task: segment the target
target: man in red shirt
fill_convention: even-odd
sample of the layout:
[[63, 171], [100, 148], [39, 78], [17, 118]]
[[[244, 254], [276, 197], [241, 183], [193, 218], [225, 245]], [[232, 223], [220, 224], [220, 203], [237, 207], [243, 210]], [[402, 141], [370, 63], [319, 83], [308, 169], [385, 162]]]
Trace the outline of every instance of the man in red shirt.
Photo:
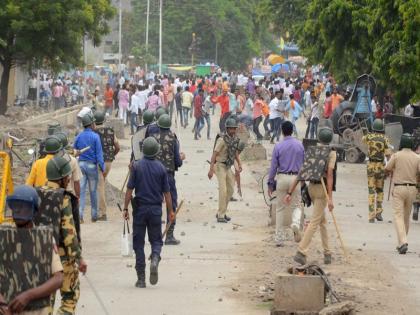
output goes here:
[[112, 114], [113, 106], [113, 97], [114, 93], [109, 83], [107, 83], [106, 86], [105, 93], [104, 91], [105, 104], [105, 108], [107, 113]]
[[223, 93], [219, 96], [216, 98], [216, 102], [214, 102], [219, 104], [221, 108], [221, 117], [219, 123], [219, 128], [221, 132], [225, 132], [225, 122], [230, 115], [229, 100], [228, 89], [223, 89]]
[[331, 94], [328, 90], [326, 93], [326, 97], [324, 105], [324, 111], [323, 115], [326, 119], [330, 118], [330, 117], [332, 113], [332, 105]]
[[203, 115], [202, 108], [204, 100], [204, 92], [201, 88], [197, 94], [194, 98], [194, 115], [195, 119], [194, 132], [194, 140], [198, 140], [201, 136], [200, 132], [204, 126]]

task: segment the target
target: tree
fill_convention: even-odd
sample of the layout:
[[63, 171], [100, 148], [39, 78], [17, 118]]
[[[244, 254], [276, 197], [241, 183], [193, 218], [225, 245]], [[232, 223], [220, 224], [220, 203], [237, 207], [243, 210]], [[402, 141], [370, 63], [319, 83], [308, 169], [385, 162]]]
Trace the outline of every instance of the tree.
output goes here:
[[4, 114], [7, 109], [8, 85], [11, 68], [19, 64], [37, 67], [44, 66], [57, 70], [73, 65], [80, 65], [82, 61], [82, 42], [85, 35], [95, 44], [99, 44], [102, 36], [108, 32], [108, 26], [107, 21], [116, 13], [109, 0], [76, 0], [72, 1], [60, 0], [51, 1], [29, 0], [14, 1], [10, 0], [0, 0], [0, 63], [3, 68], [0, 86], [0, 114]]
[[[274, 47], [274, 40], [268, 31], [269, 19], [258, 19], [254, 13], [259, 0], [215, 0], [211, 1], [189, 0], [164, 1], [163, 14], [163, 63], [180, 63], [189, 64], [191, 60], [191, 53], [188, 49], [192, 42], [192, 32], [201, 39], [195, 48], [194, 61], [215, 61], [224, 67], [231, 69], [240, 69], [245, 67], [250, 58], [258, 54], [265, 49]], [[145, 43], [145, 24], [146, 3], [142, 2], [133, 2], [133, 12], [135, 16], [129, 32], [123, 36], [123, 43], [127, 42], [132, 48], [136, 42]], [[159, 41], [158, 43], [159, 18], [157, 8], [152, 6], [149, 25], [149, 54], [158, 57]]]
[[146, 64], [150, 65], [151, 64], [155, 64], [157, 61], [155, 57], [148, 52], [149, 49], [146, 49], [146, 45], [142, 45], [138, 43], [135, 43], [134, 47], [131, 49], [131, 53], [134, 57], [134, 59], [137, 63], [143, 67], [145, 67]]

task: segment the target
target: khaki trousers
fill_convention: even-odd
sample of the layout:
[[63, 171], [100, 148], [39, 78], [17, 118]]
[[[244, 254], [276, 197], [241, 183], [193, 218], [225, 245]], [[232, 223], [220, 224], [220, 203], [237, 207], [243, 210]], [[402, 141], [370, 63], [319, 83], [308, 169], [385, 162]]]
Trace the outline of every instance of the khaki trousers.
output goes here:
[[327, 223], [325, 216], [325, 209], [327, 205], [327, 200], [323, 189], [322, 184], [314, 184], [310, 183], [309, 186], [309, 194], [312, 200], [314, 207], [312, 216], [309, 224], [304, 234], [303, 238], [299, 244], [298, 249], [302, 254], [307, 255], [308, 249], [313, 236], [319, 225], [320, 231], [323, 249], [324, 249], [324, 254], [330, 254], [330, 250], [328, 244], [328, 234], [326, 225]]
[[217, 162], [216, 165], [216, 170], [215, 170], [218, 182], [219, 190], [219, 199], [218, 218], [222, 218], [226, 215], [227, 209], [228, 204], [232, 196], [234, 191], [234, 187], [235, 179], [234, 174], [230, 167], [228, 168], [225, 164]]
[[276, 178], [277, 182], [277, 187], [276, 191], [277, 193], [276, 216], [276, 220], [275, 241], [282, 241], [289, 240], [293, 237], [293, 233], [290, 227], [292, 223], [292, 219], [293, 209], [301, 207], [300, 202], [301, 201], [299, 189], [295, 189], [292, 195], [291, 203], [287, 205], [283, 202], [283, 198], [287, 193], [291, 184], [297, 176], [292, 175], [282, 174], [278, 174]]
[[98, 192], [99, 208], [99, 212], [98, 217], [105, 215], [107, 211], [105, 193], [105, 183], [106, 177], [109, 173], [111, 169], [112, 162], [105, 162], [105, 170], [103, 174], [99, 169], [98, 180], [98, 186], [97, 190]]
[[417, 190], [416, 186], [395, 186], [393, 192], [393, 196], [392, 205], [394, 212], [394, 219], [398, 240], [398, 246], [408, 243], [407, 240], [407, 236], [409, 229], [410, 216], [412, 205], [416, 198]]

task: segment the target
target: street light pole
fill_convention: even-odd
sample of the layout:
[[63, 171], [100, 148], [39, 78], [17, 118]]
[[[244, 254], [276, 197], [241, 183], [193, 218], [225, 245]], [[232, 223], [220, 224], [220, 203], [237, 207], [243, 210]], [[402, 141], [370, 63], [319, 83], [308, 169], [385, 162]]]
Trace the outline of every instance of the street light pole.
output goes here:
[[121, 69], [121, 62], [122, 44], [121, 42], [122, 38], [122, 5], [121, 0], [119, 0], [119, 46], [118, 63], [118, 70], [120, 73]]
[[[150, 6], [150, 0], [147, 0], [147, 8], [146, 25], [146, 44], [145, 42], [146, 48], [146, 53], [148, 53], [148, 49], [149, 35], [149, 24]], [[145, 72], [147, 76], [148, 67], [147, 63], [147, 61], [145, 64]]]
[[162, 14], [163, 0], [160, 0], [160, 10], [159, 27], [159, 74], [162, 74]]

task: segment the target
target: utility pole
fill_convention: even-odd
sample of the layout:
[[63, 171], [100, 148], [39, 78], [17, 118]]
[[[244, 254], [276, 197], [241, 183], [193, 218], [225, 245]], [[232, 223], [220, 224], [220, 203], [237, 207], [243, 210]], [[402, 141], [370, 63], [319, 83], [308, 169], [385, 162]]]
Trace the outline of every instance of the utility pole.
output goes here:
[[[149, 31], [149, 24], [150, 6], [150, 0], [147, 0], [147, 7], [146, 24], [146, 43], [145, 41], [146, 49], [146, 54], [148, 53], [148, 49]], [[145, 64], [145, 72], [147, 76], [148, 67], [147, 63], [147, 61]]]
[[194, 54], [196, 47], [195, 48], [196, 42], [196, 34], [194, 33], [192, 33], [192, 41], [191, 48], [192, 46], [191, 53], [191, 66], [195, 65], [194, 64]]
[[160, 0], [160, 10], [159, 27], [159, 74], [162, 74], [162, 14], [163, 0]]
[[121, 0], [119, 0], [119, 47], [118, 64], [118, 71], [121, 72], [121, 65], [122, 43], [121, 44], [122, 36], [122, 5]]

